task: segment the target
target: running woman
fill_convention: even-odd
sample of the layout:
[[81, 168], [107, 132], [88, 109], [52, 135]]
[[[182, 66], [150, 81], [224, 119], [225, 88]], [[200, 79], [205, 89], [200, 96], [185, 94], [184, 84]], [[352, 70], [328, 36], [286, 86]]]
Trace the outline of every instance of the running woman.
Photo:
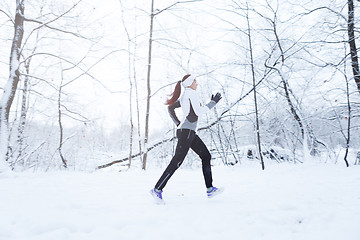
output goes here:
[[[220, 93], [213, 95], [210, 102], [204, 106], [201, 105], [200, 99], [196, 91], [198, 84], [195, 76], [189, 74], [184, 76], [182, 80], [177, 82], [176, 86], [171, 98], [167, 100], [168, 111], [172, 119], [177, 126], [176, 134], [178, 139], [175, 154], [167, 167], [155, 186], [150, 192], [155, 199], [160, 202], [163, 202], [162, 192], [168, 181], [174, 173], [181, 165], [187, 154], [190, 148], [202, 159], [202, 169], [208, 197], [212, 197], [218, 193], [222, 192], [222, 188], [217, 188], [212, 185], [212, 176], [210, 160], [211, 160], [211, 156], [206, 146], [196, 133], [198, 120], [198, 116], [206, 113], [217, 104], [222, 97]], [[183, 116], [181, 122], [176, 115], [175, 109], [180, 107], [182, 108]], [[180, 98], [181, 89], [181, 85], [184, 87], [184, 92]]]

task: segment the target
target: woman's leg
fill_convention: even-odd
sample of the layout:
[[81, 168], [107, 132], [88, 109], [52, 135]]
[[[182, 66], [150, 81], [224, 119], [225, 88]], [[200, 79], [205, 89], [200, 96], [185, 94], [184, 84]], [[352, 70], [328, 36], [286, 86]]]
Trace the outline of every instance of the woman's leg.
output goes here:
[[180, 129], [178, 130], [177, 131], [177, 135], [178, 141], [176, 149], [175, 154], [169, 164], [155, 186], [156, 190], [161, 190], [164, 188], [168, 181], [174, 173], [181, 165], [188, 151], [195, 136], [196, 135], [194, 131], [187, 129]]
[[213, 187], [212, 186], [212, 174], [210, 161], [211, 159], [211, 155], [203, 141], [200, 139], [198, 135], [195, 135], [193, 142], [192, 140], [191, 149], [201, 158], [202, 162], [202, 169], [205, 181], [205, 184], [207, 188]]

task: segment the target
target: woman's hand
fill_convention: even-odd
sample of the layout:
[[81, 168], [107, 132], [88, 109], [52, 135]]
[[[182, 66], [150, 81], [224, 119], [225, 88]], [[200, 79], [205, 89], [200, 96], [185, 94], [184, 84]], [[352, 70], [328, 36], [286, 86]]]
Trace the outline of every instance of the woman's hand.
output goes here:
[[211, 100], [217, 103], [219, 102], [222, 97], [220, 93], [218, 93], [220, 92], [216, 93], [215, 97], [214, 95], [212, 95]]

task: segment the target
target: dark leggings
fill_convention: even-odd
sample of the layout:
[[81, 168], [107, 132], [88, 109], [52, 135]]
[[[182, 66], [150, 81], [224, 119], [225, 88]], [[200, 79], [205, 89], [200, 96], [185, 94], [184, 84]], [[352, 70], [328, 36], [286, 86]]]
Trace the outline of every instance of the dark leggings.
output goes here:
[[178, 142], [176, 148], [175, 154], [167, 167], [155, 186], [156, 189], [161, 190], [164, 188], [168, 181], [174, 173], [181, 165], [187, 154], [190, 148], [201, 158], [202, 162], [202, 169], [205, 181], [206, 188], [212, 187], [212, 175], [210, 162], [211, 156], [207, 148], [204, 143], [195, 132], [195, 131], [187, 129], [178, 129], [176, 133], [177, 134]]

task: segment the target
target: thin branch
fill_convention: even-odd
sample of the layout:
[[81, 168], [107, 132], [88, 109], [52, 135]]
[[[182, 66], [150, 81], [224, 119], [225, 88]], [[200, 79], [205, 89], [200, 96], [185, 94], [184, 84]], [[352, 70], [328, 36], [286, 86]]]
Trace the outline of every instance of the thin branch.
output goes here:
[[43, 22], [33, 19], [24, 18], [24, 21], [33, 22], [40, 24], [40, 26], [32, 30], [32, 32], [33, 32], [39, 29], [44, 26], [50, 29], [58, 31], [65, 33], [71, 34], [77, 37], [83, 38], [85, 38], [80, 35], [75, 33], [63, 30], [49, 26], [49, 24], [54, 22], [67, 14], [77, 7], [77, 5], [79, 5], [82, 0], [79, 0], [78, 2], [73, 5], [73, 6], [63, 13], [55, 18], [45, 23], [46, 22]]
[[25, 18], [24, 20], [28, 22], [32, 22], [40, 24], [41, 26], [38, 27], [32, 30], [33, 31], [35, 31], [39, 29], [44, 26], [52, 30], [58, 31], [64, 33], [73, 35], [79, 38], [87, 39], [83, 36], [82, 36], [79, 34], [72, 32], [64, 30], [54, 27], [49, 26], [48, 23], [44, 23], [40, 21], [33, 19], [29, 19]]
[[299, 15], [303, 16], [310, 15], [312, 13], [317, 11], [324, 10], [324, 9], [329, 11], [333, 13], [334, 13], [342, 18], [343, 18], [343, 20], [347, 21], [347, 18], [342, 14], [341, 13], [334, 10], [328, 7], [324, 6], [323, 7], [319, 7], [302, 14]]
[[9, 19], [14, 25], [15, 23], [14, 21], [11, 17], [11, 16], [1, 9], [0, 8], [0, 12], [4, 13]]
[[82, 118], [82, 120], [74, 117], [68, 114], [64, 113], [62, 113], [62, 114], [67, 116], [75, 120], [83, 122], [88, 122], [92, 121], [90, 120], [84, 116], [79, 113], [69, 110], [65, 105], [61, 104], [61, 108], [62, 106], [65, 110], [73, 115], [75, 115], [81, 118]]
[[188, 1], [178, 1], [167, 7], [161, 10], [160, 10], [153, 14], [154, 16], [158, 15], [163, 12], [173, 7], [178, 4], [186, 3], [195, 2], [200, 2], [204, 0], [190, 0]]

